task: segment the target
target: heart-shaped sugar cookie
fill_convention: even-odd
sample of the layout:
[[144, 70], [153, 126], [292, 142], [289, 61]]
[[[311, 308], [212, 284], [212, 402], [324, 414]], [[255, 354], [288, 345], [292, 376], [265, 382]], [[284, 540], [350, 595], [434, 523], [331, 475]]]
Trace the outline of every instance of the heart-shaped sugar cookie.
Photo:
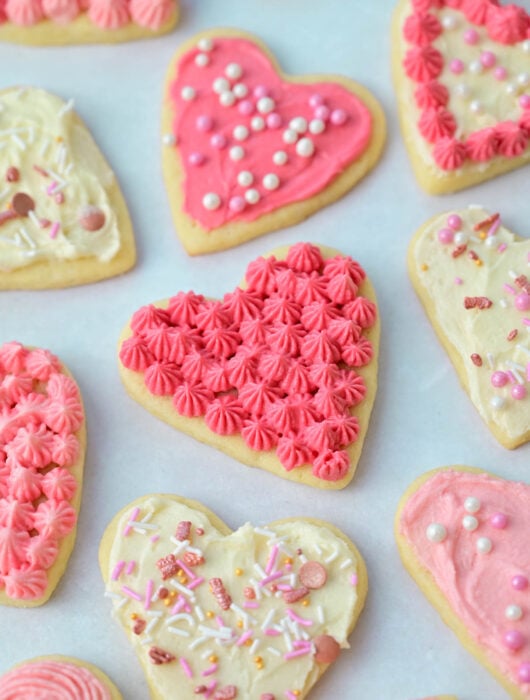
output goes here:
[[239, 31], [223, 29], [202, 33], [186, 42], [173, 59], [167, 75], [163, 109], [163, 170], [177, 232], [188, 252], [194, 254], [226, 249], [267, 232], [296, 223], [343, 195], [375, 165], [381, 153], [385, 135], [384, 115], [377, 101], [366, 89], [347, 78], [332, 76], [291, 77], [283, 74], [271, 53], [256, 37]]
[[518, 238], [503, 225], [499, 214], [492, 214], [477, 206], [439, 215], [430, 220], [417, 232], [410, 245], [408, 262], [410, 276], [431, 323], [448, 353], [471, 400], [494, 435], [505, 447], [514, 448], [530, 439], [530, 283], [526, 276], [530, 253], [530, 242]]
[[438, 194], [462, 189], [530, 162], [530, 15], [521, 6], [501, 4], [495, 0], [400, 0], [395, 13], [393, 28], [393, 70], [402, 130], [417, 179], [428, 192]]
[[0, 91], [0, 246], [0, 289], [38, 289], [62, 287], [98, 281], [124, 272], [132, 267], [136, 257], [132, 226], [124, 199], [115, 177], [85, 125], [73, 110], [73, 99], [66, 103], [57, 97], [39, 89], [22, 87]]
[[350, 482], [359, 459], [376, 391], [379, 327], [374, 291], [359, 263], [333, 250], [302, 242], [251, 262], [247, 269], [245, 289], [239, 287], [216, 302], [193, 293], [181, 292], [167, 301], [143, 307], [135, 313], [120, 339], [120, 373], [129, 394], [157, 417], [200, 440], [214, 446], [250, 466], [257, 466], [291, 480], [325, 488], [342, 488]]
[[427, 473], [415, 481], [402, 498], [396, 518], [396, 536], [401, 557], [405, 566], [428, 599], [456, 634], [461, 642], [496, 678], [506, 689], [514, 700], [527, 700], [530, 696], [530, 639], [529, 606], [530, 556], [526, 538], [530, 527], [530, 487], [525, 484], [506, 481], [478, 470], [464, 467], [451, 467]]
[[356, 548], [341, 532], [328, 523], [307, 518], [281, 520], [262, 527], [246, 524], [234, 532], [201, 504], [174, 496], [150, 495], [125, 507], [107, 527], [100, 548], [100, 565], [115, 616], [123, 626], [143, 666], [154, 699], [169, 700], [177, 687], [180, 700], [192, 700], [203, 697], [215, 700], [267, 700], [283, 698], [302, 700], [344, 647], [363, 607], [367, 589], [365, 564]]
[[0, 604], [31, 607], [45, 603], [51, 595], [63, 573], [74, 544], [78, 512], [80, 506], [86, 435], [83, 405], [77, 385], [56, 357], [45, 350], [27, 348], [16, 342], [0, 345]]

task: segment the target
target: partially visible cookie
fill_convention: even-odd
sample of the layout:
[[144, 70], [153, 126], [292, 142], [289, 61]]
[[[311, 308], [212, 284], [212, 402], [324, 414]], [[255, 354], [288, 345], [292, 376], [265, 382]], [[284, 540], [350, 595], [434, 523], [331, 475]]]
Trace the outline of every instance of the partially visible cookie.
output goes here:
[[108, 676], [95, 666], [87, 662], [71, 657], [56, 655], [35, 658], [18, 664], [0, 678], [0, 696], [1, 700], [73, 700], [122, 700], [122, 695]]
[[342, 196], [373, 168], [380, 156], [385, 139], [385, 117], [379, 104], [367, 89], [347, 77], [319, 75], [295, 77], [284, 74], [268, 48], [255, 36], [233, 29], [215, 29], [200, 34], [187, 41], [172, 59], [167, 75], [163, 106], [163, 170], [177, 233], [189, 254], [197, 254], [226, 249], [265, 233], [297, 223]]
[[179, 0], [3, 0], [0, 11], [0, 41], [34, 45], [57, 45], [99, 43], [115, 43], [159, 36], [172, 30], [176, 24], [179, 16]]
[[86, 127], [73, 109], [73, 101], [66, 102], [43, 90], [26, 86], [0, 91], [0, 289], [38, 289], [63, 287], [97, 281], [125, 272], [133, 266], [136, 255], [132, 227], [126, 204], [115, 176]]
[[430, 193], [439, 194], [460, 190], [521, 166], [530, 163], [530, 15], [522, 6], [490, 0], [399, 0], [393, 20], [392, 66], [402, 131], [416, 177], [423, 188]]
[[81, 495], [86, 436], [84, 411], [79, 389], [67, 370], [56, 357], [46, 350], [25, 347], [12, 341], [0, 346], [0, 604], [22, 607], [40, 606], [49, 599], [63, 574], [74, 545]]

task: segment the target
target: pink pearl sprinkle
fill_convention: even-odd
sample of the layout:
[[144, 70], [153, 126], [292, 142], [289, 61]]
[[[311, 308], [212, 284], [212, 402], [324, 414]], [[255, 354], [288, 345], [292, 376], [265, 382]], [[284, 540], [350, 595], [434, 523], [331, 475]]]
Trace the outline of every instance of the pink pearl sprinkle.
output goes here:
[[516, 308], [520, 311], [525, 311], [530, 310], [530, 295], [524, 292], [517, 295], [515, 299], [515, 304]]
[[238, 213], [242, 211], [245, 207], [245, 199], [240, 196], [235, 196], [230, 199], [229, 203], [229, 207], [231, 211]]
[[201, 131], [206, 132], [211, 130], [213, 126], [213, 122], [210, 116], [206, 115], [201, 115], [197, 117], [196, 124], [197, 129]]
[[256, 86], [253, 92], [254, 95], [257, 99], [268, 96], [268, 90], [265, 86], [261, 85], [257, 86]]
[[525, 638], [523, 634], [517, 630], [508, 630], [504, 635], [503, 639], [505, 644], [510, 650], [515, 651], [519, 650], [524, 646], [525, 642]]
[[226, 137], [222, 134], [214, 134], [211, 138], [210, 142], [213, 148], [222, 149], [227, 146], [227, 142]]
[[330, 110], [327, 106], [323, 105], [319, 105], [321, 106], [316, 107], [314, 113], [315, 118], [323, 121], [327, 121], [329, 118], [330, 114]]
[[467, 44], [472, 45], [476, 44], [479, 40], [479, 36], [477, 31], [473, 29], [469, 29], [464, 32], [464, 40]]
[[315, 108], [323, 104], [324, 101], [322, 96], [319, 94], [314, 94], [309, 98], [309, 103], [312, 108]]
[[512, 587], [516, 590], [520, 590], [518, 591], [525, 590], [528, 586], [528, 580], [526, 576], [522, 575], [515, 575], [511, 581]]
[[511, 393], [512, 397], [516, 400], [521, 400], [525, 398], [527, 394], [527, 390], [524, 386], [519, 384], [514, 384], [511, 389]]
[[454, 237], [454, 233], [451, 229], [447, 228], [443, 228], [438, 231], [438, 240], [443, 244], [449, 244], [453, 242]]
[[279, 128], [282, 124], [282, 119], [278, 113], [272, 112], [266, 116], [266, 122], [269, 129], [275, 129]]
[[522, 109], [530, 109], [530, 95], [526, 94], [524, 94], [520, 96], [519, 101], [519, 105], [520, 105]]
[[507, 526], [508, 520], [506, 515], [502, 513], [494, 513], [490, 519], [490, 523], [494, 528], [499, 529], [503, 529]]
[[464, 68], [464, 62], [459, 59], [454, 59], [450, 61], [449, 68], [453, 74], [459, 74], [463, 72]]
[[461, 229], [462, 223], [461, 217], [456, 214], [453, 214], [448, 217], [447, 222], [448, 226], [454, 231], [458, 231]]
[[244, 100], [239, 103], [238, 108], [240, 114], [245, 115], [249, 115], [253, 112], [254, 108], [254, 107], [253, 103], [249, 100]]
[[340, 125], [344, 124], [347, 118], [347, 115], [345, 111], [341, 109], [336, 109], [332, 111], [330, 119], [333, 125]]
[[58, 204], [63, 204], [65, 200], [64, 195], [62, 192], [58, 192], [54, 197], [55, 202]]
[[504, 67], [500, 66], [498, 66], [494, 71], [494, 76], [497, 80], [501, 81], [507, 78], [507, 71]]
[[506, 372], [500, 371], [495, 371], [491, 376], [491, 383], [494, 387], [499, 388], [504, 386], [508, 383], [509, 378]]
[[490, 68], [494, 66], [496, 62], [496, 56], [493, 52], [489, 51], [485, 51], [481, 53], [480, 60], [481, 64], [486, 68]]
[[518, 677], [521, 682], [526, 683], [530, 682], [530, 663], [524, 662], [519, 666], [518, 673]]
[[205, 159], [203, 154], [198, 152], [193, 152], [188, 156], [188, 161], [191, 165], [198, 166], [202, 165], [204, 163]]

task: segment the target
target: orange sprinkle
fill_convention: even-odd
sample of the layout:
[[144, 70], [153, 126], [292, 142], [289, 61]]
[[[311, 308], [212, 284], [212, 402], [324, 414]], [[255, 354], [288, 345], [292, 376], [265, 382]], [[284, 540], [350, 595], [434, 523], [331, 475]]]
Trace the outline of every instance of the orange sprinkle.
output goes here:
[[[424, 263], [422, 264], [421, 265], [421, 270], [423, 271], [427, 271], [428, 269], [428, 265]], [[293, 692], [294, 694], [294, 691]]]
[[241, 576], [243, 574], [243, 570], [239, 568], [236, 568], [235, 571], [235, 575], [237, 576]]
[[310, 603], [311, 602], [307, 599], [303, 599], [301, 604], [305, 607], [307, 607]]
[[214, 617], [214, 612], [210, 610], [209, 610], [207, 611], [206, 612], [206, 617], [210, 619]]
[[209, 662], [213, 664], [218, 662], [218, 657], [215, 655], [213, 654], [209, 656]]

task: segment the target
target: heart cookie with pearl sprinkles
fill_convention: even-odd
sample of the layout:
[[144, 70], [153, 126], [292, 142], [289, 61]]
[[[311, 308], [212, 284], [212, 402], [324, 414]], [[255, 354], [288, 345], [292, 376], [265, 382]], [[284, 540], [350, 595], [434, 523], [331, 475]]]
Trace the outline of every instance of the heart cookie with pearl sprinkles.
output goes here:
[[149, 495], [130, 504], [116, 516], [106, 530], [100, 546], [100, 564], [108, 596], [112, 602], [114, 616], [125, 630], [143, 667], [154, 700], [169, 700], [179, 688], [179, 700], [207, 698], [214, 700], [280, 700], [302, 700], [347, 644], [347, 640], [363, 607], [368, 585], [365, 565], [355, 545], [331, 524], [308, 518], [280, 520], [259, 528], [247, 523], [234, 532], [202, 504], [170, 495]]
[[200, 254], [229, 248], [267, 232], [297, 223], [343, 195], [368, 173], [380, 157], [385, 138], [385, 120], [381, 107], [368, 90], [348, 78], [318, 75], [295, 77], [284, 74], [265, 45], [254, 36], [239, 31], [224, 29], [201, 33], [184, 44], [172, 60], [167, 75], [163, 107], [163, 170], [177, 232], [188, 254]]
[[57, 45], [99, 43], [115, 43], [159, 36], [172, 30], [176, 24], [179, 16], [179, 0], [3, 0], [0, 4], [0, 41], [34, 45]]
[[40, 699], [55, 700], [122, 700], [122, 695], [112, 681], [98, 668], [87, 662], [71, 657], [56, 655], [50, 655], [36, 658], [20, 663], [0, 677], [0, 697], [4, 700], [36, 700]]
[[427, 598], [463, 644], [495, 677], [505, 688], [513, 700], [527, 700], [530, 696], [530, 647], [529, 600], [530, 559], [526, 538], [530, 527], [530, 485], [507, 481], [477, 469], [457, 466], [434, 470], [418, 478], [401, 499], [396, 518], [395, 529], [400, 556], [406, 568]]
[[286, 479], [322, 488], [344, 488], [352, 479], [361, 451], [376, 393], [378, 348], [380, 329], [373, 289], [360, 264], [332, 249], [301, 243], [281, 248], [248, 264], [244, 284], [219, 300], [210, 300], [192, 292], [180, 292], [169, 300], [139, 308], [120, 337], [119, 370], [128, 394], [160, 419], [248, 465], [260, 467]]
[[40, 89], [21, 87], [0, 91], [0, 289], [38, 289], [63, 287], [93, 282], [125, 272], [134, 265], [136, 254], [131, 222], [125, 202], [115, 177], [85, 125], [73, 110], [73, 100], [66, 102]]
[[455, 367], [461, 382], [481, 416], [499, 442], [507, 448], [513, 448], [530, 440], [530, 283], [526, 275], [530, 262], [530, 241], [519, 238], [505, 227], [498, 213], [491, 214], [480, 207], [473, 206], [466, 209], [442, 214], [432, 218], [416, 233], [409, 247], [408, 264], [410, 277], [429, 319]]
[[0, 604], [31, 608], [45, 603], [51, 595], [63, 574], [75, 541], [77, 518], [80, 506], [86, 437], [84, 411], [78, 387], [66, 369], [55, 356], [46, 350], [25, 347], [19, 343], [11, 342], [0, 345]]
[[430, 193], [438, 194], [460, 190], [530, 162], [530, 15], [521, 7], [514, 4], [501, 5], [497, 0], [399, 0], [393, 22], [393, 71], [402, 131], [416, 177], [423, 188]]

